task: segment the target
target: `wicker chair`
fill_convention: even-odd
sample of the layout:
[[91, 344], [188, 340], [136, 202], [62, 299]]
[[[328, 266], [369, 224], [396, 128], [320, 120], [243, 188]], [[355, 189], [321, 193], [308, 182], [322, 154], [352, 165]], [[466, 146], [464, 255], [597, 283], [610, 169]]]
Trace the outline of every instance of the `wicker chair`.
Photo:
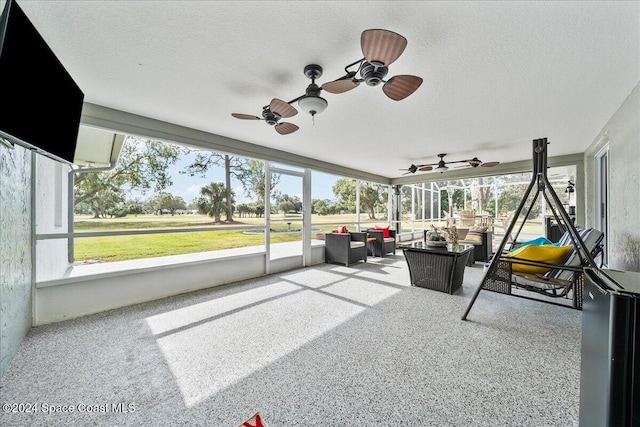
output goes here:
[[474, 250], [472, 255], [470, 256], [468, 265], [473, 265], [476, 261], [480, 261], [484, 263], [489, 262], [491, 258], [493, 249], [492, 250], [493, 242], [493, 233], [490, 231], [483, 231], [482, 234], [482, 241], [471, 240], [467, 240], [465, 235], [465, 239], [459, 240], [459, 244], [469, 244], [474, 246]]
[[383, 234], [383, 230], [369, 229], [365, 231], [369, 236], [375, 238], [375, 241], [371, 243], [373, 243], [373, 248], [369, 248], [368, 255], [373, 255], [377, 257], [383, 257], [389, 253], [393, 253], [395, 256], [396, 250], [396, 231], [392, 229], [389, 229], [389, 237], [384, 239]]
[[347, 266], [358, 261], [363, 260], [365, 263], [367, 259], [367, 245], [366, 243], [367, 233], [363, 232], [351, 232], [347, 233], [327, 233], [325, 236], [325, 263], [339, 263]]
[[[469, 228], [457, 228], [458, 242], [460, 244], [474, 245], [474, 249], [468, 259], [467, 266], [473, 266], [476, 260], [484, 263], [489, 262], [491, 258], [493, 249], [492, 250], [493, 242], [493, 233], [490, 231], [486, 231], [482, 232], [482, 241], [472, 240], [466, 240], [466, 238]], [[423, 240], [427, 241], [427, 235], [429, 230], [424, 230]]]

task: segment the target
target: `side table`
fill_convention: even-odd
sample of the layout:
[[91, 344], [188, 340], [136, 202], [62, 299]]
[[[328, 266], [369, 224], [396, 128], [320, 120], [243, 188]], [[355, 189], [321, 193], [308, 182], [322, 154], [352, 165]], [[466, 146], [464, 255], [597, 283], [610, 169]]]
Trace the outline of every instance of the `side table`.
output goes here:
[[374, 237], [367, 237], [366, 240], [367, 244], [371, 249], [372, 256], [375, 257], [375, 245], [371, 244], [372, 243], [376, 241], [376, 238]]

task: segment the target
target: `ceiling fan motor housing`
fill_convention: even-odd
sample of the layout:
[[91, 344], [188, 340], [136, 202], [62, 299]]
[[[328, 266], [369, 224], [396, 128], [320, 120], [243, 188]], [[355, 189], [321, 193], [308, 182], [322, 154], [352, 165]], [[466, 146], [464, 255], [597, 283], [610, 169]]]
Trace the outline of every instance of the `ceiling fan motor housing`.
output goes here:
[[375, 61], [369, 62], [365, 61], [362, 66], [361, 70], [361, 74], [367, 85], [372, 86], [376, 86], [380, 84], [388, 73], [388, 69], [383, 63]]
[[481, 165], [483, 163], [476, 157], [474, 157], [474, 158], [468, 161], [469, 165], [475, 168]]
[[306, 92], [306, 96], [319, 96], [321, 89], [319, 86], [314, 83], [312, 83], [307, 87]]
[[274, 125], [278, 123], [280, 116], [274, 113], [268, 109], [264, 109], [262, 115], [265, 120], [268, 125]]

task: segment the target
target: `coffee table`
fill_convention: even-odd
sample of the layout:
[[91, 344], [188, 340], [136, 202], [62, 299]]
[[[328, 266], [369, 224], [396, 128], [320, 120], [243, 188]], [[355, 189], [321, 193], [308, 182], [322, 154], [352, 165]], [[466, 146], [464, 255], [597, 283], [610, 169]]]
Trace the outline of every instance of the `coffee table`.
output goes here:
[[419, 241], [400, 246], [403, 251], [410, 273], [411, 285], [453, 294], [462, 284], [466, 264], [475, 246], [457, 244], [440, 247], [428, 246], [425, 241]]

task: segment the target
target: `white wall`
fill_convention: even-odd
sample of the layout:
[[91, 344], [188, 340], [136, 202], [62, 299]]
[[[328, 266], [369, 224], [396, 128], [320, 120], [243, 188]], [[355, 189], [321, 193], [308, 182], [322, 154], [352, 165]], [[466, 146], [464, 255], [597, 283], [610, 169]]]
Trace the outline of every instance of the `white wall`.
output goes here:
[[24, 337], [30, 329], [32, 320], [32, 265], [31, 170], [31, 152], [19, 146], [9, 149], [0, 144], [0, 378], [4, 376]]
[[595, 195], [595, 155], [608, 141], [609, 147], [610, 193], [609, 268], [629, 271], [640, 271], [640, 109], [640, 83], [638, 83], [618, 110], [605, 125], [585, 154], [586, 195], [587, 225], [592, 227], [594, 223]]
[[264, 275], [264, 254], [254, 256], [229, 258], [189, 263], [171, 264], [143, 269], [133, 269], [107, 274], [98, 274], [46, 282], [38, 283], [36, 291], [36, 325], [59, 321], [179, 294]]
[[[35, 208], [36, 216], [36, 234], [43, 234], [66, 233], [68, 229], [68, 166], [39, 155], [36, 162], [36, 204]], [[36, 282], [61, 278], [69, 265], [68, 260], [66, 239], [57, 239], [55, 240], [38, 240], [36, 246]]]
[[[118, 262], [96, 267], [103, 269], [104, 273], [90, 273], [94, 266], [83, 266], [75, 270], [88, 272], [61, 279], [36, 283], [36, 309], [35, 318], [36, 326], [64, 320], [179, 294], [249, 279], [265, 275], [265, 252], [259, 252], [251, 254], [232, 255], [235, 249], [215, 252], [162, 257], [151, 259]], [[290, 256], [272, 262], [271, 274], [300, 267], [301, 256]], [[311, 263], [315, 264], [324, 262], [324, 245], [318, 245], [312, 248]], [[195, 261], [183, 261], [192, 257]]]

